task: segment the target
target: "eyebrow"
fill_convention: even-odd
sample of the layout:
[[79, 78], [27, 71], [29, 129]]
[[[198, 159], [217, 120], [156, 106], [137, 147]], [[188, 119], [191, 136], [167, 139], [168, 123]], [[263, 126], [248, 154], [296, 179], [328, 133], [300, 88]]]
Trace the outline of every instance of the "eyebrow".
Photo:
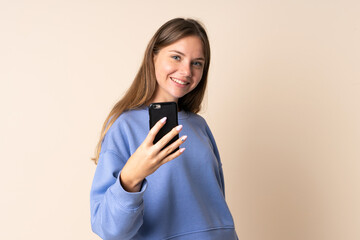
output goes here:
[[[185, 54], [179, 51], [175, 50], [171, 50], [168, 52], [174, 52], [179, 54], [180, 55], [185, 56]], [[201, 57], [200, 58], [196, 58], [193, 60], [200, 60], [205, 61], [205, 59]]]

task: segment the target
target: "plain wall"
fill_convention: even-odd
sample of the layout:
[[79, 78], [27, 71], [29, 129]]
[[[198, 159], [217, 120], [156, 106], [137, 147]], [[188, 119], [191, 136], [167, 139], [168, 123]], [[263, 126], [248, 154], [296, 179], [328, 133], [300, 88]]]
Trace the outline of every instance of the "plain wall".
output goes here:
[[192, 17], [202, 21], [208, 30], [212, 51], [208, 90], [201, 114], [207, 119], [218, 144], [225, 174], [226, 198], [234, 218], [239, 239], [250, 240], [360, 240], [360, 56], [360, 2], [356, 0], [308, 0], [211, 1], [207, 0], [159, 1], [59, 1], [14, 1], [0, 1], [0, 101], [1, 107], [0, 130], [1, 163], [0, 174], [1, 193], [0, 204], [0, 239], [99, 239], [90, 229], [89, 191], [96, 166], [90, 159], [93, 155], [103, 122], [112, 107], [130, 85], [140, 65], [146, 45], [158, 27], [173, 17]]

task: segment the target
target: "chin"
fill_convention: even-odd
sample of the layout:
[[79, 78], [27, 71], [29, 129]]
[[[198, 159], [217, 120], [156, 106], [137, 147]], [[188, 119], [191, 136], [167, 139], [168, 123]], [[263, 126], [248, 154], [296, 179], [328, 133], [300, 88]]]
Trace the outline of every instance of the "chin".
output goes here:
[[173, 97], [176, 98], [178, 100], [186, 95], [187, 94], [184, 94], [175, 96]]
[[178, 99], [181, 98], [187, 94], [188, 93], [173, 93], [172, 96], [174, 99]]

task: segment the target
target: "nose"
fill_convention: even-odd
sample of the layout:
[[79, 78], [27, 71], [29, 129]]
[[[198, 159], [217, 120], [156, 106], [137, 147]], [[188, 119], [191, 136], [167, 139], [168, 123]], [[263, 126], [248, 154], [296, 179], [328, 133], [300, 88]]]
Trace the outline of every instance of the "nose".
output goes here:
[[192, 73], [191, 64], [186, 62], [183, 62], [183, 64], [181, 66], [180, 72], [182, 76], [187, 77], [187, 78], [192, 76]]

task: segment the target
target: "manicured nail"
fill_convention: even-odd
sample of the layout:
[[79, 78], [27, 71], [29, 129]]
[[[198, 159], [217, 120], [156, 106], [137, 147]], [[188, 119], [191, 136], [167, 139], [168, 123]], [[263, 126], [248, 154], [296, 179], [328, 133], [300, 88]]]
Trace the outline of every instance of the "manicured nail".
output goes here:
[[180, 131], [181, 130], [183, 126], [182, 125], [178, 125], [176, 128], [177, 131]]
[[167, 119], [167, 117], [165, 117], [160, 120], [161, 123], [165, 123]]
[[182, 137], [181, 140], [182, 141], [184, 142], [187, 138], [186, 134], [185, 136]]
[[179, 150], [181, 153], [185, 151], [185, 148], [180, 148], [180, 150]]

